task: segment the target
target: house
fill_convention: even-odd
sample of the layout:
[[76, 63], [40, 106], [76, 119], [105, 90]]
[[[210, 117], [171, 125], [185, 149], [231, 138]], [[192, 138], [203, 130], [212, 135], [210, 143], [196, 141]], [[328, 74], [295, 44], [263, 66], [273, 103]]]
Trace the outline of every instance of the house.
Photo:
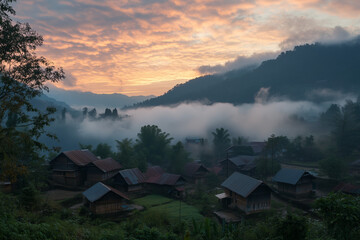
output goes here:
[[356, 185], [348, 183], [340, 183], [334, 188], [334, 192], [341, 192], [347, 194], [353, 195], [356, 196], [360, 196], [360, 185]]
[[250, 146], [252, 149], [255, 155], [260, 155], [264, 150], [266, 146], [266, 142], [249, 142], [243, 145], [246, 146]]
[[216, 195], [217, 198], [221, 200], [224, 207], [237, 208], [248, 214], [254, 213], [268, 209], [270, 209], [271, 205], [271, 190], [266, 184], [261, 181], [235, 171], [231, 176], [226, 179], [221, 185], [224, 189], [224, 193]]
[[199, 163], [187, 163], [184, 168], [183, 175], [189, 182], [192, 182], [196, 184], [201, 183], [203, 183], [207, 176], [209, 172], [209, 170]]
[[89, 163], [97, 161], [99, 159], [95, 155], [86, 149], [84, 150], [80, 150], [66, 151], [61, 153], [52, 160], [50, 162], [50, 167], [52, 171], [52, 180], [57, 183], [66, 186], [70, 186], [74, 187], [83, 185], [86, 178], [86, 167]]
[[221, 161], [220, 164], [223, 170], [222, 170], [221, 174], [226, 176], [230, 176], [231, 174], [235, 172], [239, 172], [248, 175], [254, 175], [256, 167], [256, 160], [257, 156], [241, 155], [234, 157], [230, 157]]
[[105, 181], [109, 179], [115, 175], [122, 167], [120, 163], [111, 158], [108, 158], [104, 159], [99, 159], [88, 164], [86, 170], [86, 180], [85, 184], [89, 186], [101, 181]]
[[360, 176], [360, 159], [355, 161], [353, 161], [352, 164], [351, 162], [349, 167], [350, 175], [356, 176]]
[[134, 192], [143, 190], [146, 178], [144, 174], [137, 168], [131, 168], [133, 169], [129, 169], [121, 170], [114, 175], [112, 179], [112, 181], [115, 187], [120, 190], [126, 192]]
[[147, 186], [146, 184], [146, 186], [149, 191], [154, 192], [160, 194], [172, 195], [178, 197], [184, 190], [183, 186], [186, 182], [186, 181], [181, 175], [168, 173], [164, 172], [161, 167], [158, 166], [148, 167], [146, 174], [145, 172]]
[[277, 183], [277, 188], [278, 192], [298, 198], [308, 196], [312, 192], [313, 188], [313, 183], [314, 175], [307, 171], [299, 169], [287, 168], [283, 168], [277, 172], [277, 174], [273, 177], [273, 181]]
[[111, 214], [120, 212], [129, 209], [127, 204], [129, 199], [125, 194], [115, 189], [100, 182], [99, 182], [83, 192], [84, 200], [84, 205], [88, 207], [90, 211], [96, 214]]

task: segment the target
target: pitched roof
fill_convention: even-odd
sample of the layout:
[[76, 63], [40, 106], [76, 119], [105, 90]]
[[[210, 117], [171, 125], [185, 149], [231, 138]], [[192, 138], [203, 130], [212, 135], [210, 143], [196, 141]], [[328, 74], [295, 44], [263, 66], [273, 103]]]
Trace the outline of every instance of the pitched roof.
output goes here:
[[119, 171], [119, 173], [124, 179], [128, 185], [134, 185], [142, 183], [145, 181], [145, 177], [141, 171], [137, 168], [132, 168], [134, 169], [127, 169]]
[[63, 154], [67, 157], [78, 166], [84, 166], [91, 162], [98, 160], [98, 158], [92, 153], [88, 150], [86, 149], [82, 149], [84, 150], [75, 150], [62, 152], [62, 153], [57, 156]]
[[253, 178], [243, 174], [236, 172], [234, 172], [231, 176], [226, 179], [221, 185], [221, 186], [230, 190], [245, 198], [251, 194], [255, 189], [263, 183], [262, 181]]
[[360, 195], [360, 187], [359, 185], [355, 185], [348, 183], [339, 183], [334, 189], [334, 191], [339, 192], [339, 191], [345, 193]]
[[206, 171], [207, 172], [208, 172], [210, 171], [201, 164], [199, 163], [187, 163], [184, 168], [184, 175], [188, 176], [192, 176], [200, 169], [202, 169]]
[[289, 184], [294, 185], [300, 180], [302, 176], [304, 176], [308, 175], [313, 176], [310, 172], [304, 170], [291, 168], [284, 168], [280, 170], [279, 170], [275, 176], [273, 177], [273, 181], [278, 182], [285, 183]]
[[108, 158], [104, 159], [99, 159], [91, 163], [93, 164], [99, 169], [104, 172], [108, 172], [112, 171], [119, 170], [122, 168], [122, 165], [113, 159], [111, 158]]
[[84, 190], [83, 194], [90, 202], [94, 202], [100, 199], [107, 194], [107, 193], [112, 192], [121, 197], [128, 200], [130, 199], [127, 196], [116, 189], [115, 189], [100, 182], [99, 182], [97, 183], [85, 191]]
[[244, 145], [246, 146], [250, 146], [253, 150], [254, 153], [257, 154], [261, 153], [264, 149], [266, 145], [266, 142], [250, 142]]
[[256, 165], [255, 161], [257, 157], [257, 156], [244, 155], [240, 155], [238, 156], [229, 158], [221, 161], [223, 163], [227, 161], [228, 160], [234, 164], [236, 166], [243, 169], [244, 170], [251, 170], [251, 169], [256, 167]]
[[172, 186], [176, 185], [176, 183], [180, 180], [186, 181], [185, 180], [181, 175], [168, 173], [163, 173], [163, 174], [156, 176], [151, 177], [146, 180], [147, 183], [151, 183], [161, 185], [167, 185]]
[[153, 167], [148, 167], [146, 172], [145, 174], [146, 178], [150, 178], [152, 177], [159, 176], [164, 173], [164, 170], [159, 166], [151, 166]]

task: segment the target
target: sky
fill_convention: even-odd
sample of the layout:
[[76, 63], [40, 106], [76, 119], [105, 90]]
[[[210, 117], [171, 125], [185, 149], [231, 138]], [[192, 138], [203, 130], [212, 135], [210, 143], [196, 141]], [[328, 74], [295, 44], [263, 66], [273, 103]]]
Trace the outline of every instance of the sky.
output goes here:
[[205, 74], [221, 73], [251, 64], [257, 64], [264, 60], [274, 58], [282, 51], [291, 50], [295, 45], [318, 42], [331, 43], [343, 41], [360, 34], [360, 1], [354, 0], [185, 0], [136, 0], [132, 1], [120, 0], [18, 0], [14, 5], [17, 21], [30, 23], [33, 29], [44, 37], [44, 45], [37, 50], [37, 54], [46, 57], [56, 65], [64, 68], [67, 78], [55, 86], [63, 89], [85, 91], [97, 93], [122, 93], [130, 96], [143, 95], [161, 95], [176, 85]]

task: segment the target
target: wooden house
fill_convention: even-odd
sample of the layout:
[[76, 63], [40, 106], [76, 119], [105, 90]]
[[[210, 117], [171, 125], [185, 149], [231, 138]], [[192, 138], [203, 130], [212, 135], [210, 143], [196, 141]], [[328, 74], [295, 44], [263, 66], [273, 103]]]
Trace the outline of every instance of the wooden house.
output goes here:
[[233, 173], [236, 172], [244, 173], [243, 174], [252, 176], [255, 174], [256, 166], [256, 156], [242, 155], [241, 155], [234, 157], [230, 157], [221, 161], [220, 164], [222, 168], [221, 176], [222, 175], [229, 176]]
[[70, 151], [63, 152], [50, 161], [50, 165], [52, 172], [52, 180], [57, 183], [66, 186], [80, 186], [84, 185], [84, 181], [86, 180], [86, 167], [89, 163], [99, 160], [94, 154], [87, 150], [74, 150]]
[[179, 197], [185, 189], [183, 187], [186, 182], [186, 181], [181, 175], [168, 173], [161, 171], [160, 171], [158, 166], [153, 167], [149, 168], [148, 169], [146, 173], [146, 188], [150, 191], [154, 193], [169, 195], [177, 197]]
[[283, 168], [277, 172], [277, 174], [273, 177], [273, 181], [277, 183], [277, 188], [278, 192], [287, 195], [298, 198], [303, 197], [309, 196], [313, 189], [313, 181], [315, 178], [310, 172], [303, 170], [299, 169], [287, 168]]
[[113, 183], [115, 187], [121, 191], [128, 192], [134, 192], [143, 190], [146, 178], [144, 174], [137, 168], [132, 168], [134, 169], [127, 169], [121, 170], [114, 175], [112, 179], [112, 183]]
[[122, 167], [120, 163], [111, 158], [108, 158], [104, 159], [99, 159], [88, 164], [86, 168], [86, 180], [85, 185], [90, 186], [98, 182], [105, 181], [109, 179], [115, 175], [118, 171], [122, 169]]
[[356, 185], [349, 183], [340, 183], [332, 190], [335, 192], [340, 192], [351, 195], [356, 196], [360, 196], [360, 185]]
[[245, 214], [249, 214], [258, 212], [271, 208], [271, 190], [266, 184], [261, 181], [240, 173], [234, 172], [231, 176], [226, 179], [221, 185], [224, 189], [224, 193], [215, 196], [221, 200], [224, 207], [232, 208], [236, 208], [242, 210]]
[[120, 212], [129, 209], [128, 205], [129, 198], [123, 193], [115, 189], [100, 182], [99, 182], [83, 192], [84, 200], [84, 205], [88, 207], [90, 211], [96, 214], [112, 214]]
[[187, 163], [184, 168], [183, 175], [189, 182], [192, 182], [196, 184], [204, 182], [209, 172], [209, 170], [199, 163]]

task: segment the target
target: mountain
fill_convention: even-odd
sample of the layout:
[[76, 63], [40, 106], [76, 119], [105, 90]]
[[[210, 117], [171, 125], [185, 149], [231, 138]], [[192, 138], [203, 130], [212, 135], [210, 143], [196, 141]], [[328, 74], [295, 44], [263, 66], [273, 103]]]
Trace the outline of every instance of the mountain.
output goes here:
[[55, 99], [59, 101], [65, 102], [73, 107], [85, 107], [85, 106], [89, 107], [112, 108], [121, 108], [127, 105], [131, 105], [151, 98], [155, 96], [134, 96], [130, 97], [122, 94], [97, 94], [89, 92], [71, 91], [52, 87], [47, 95], [50, 97]]
[[225, 102], [236, 104], [249, 103], [254, 102], [255, 97], [260, 91], [265, 89], [268, 93], [270, 98], [284, 98], [292, 100], [306, 100], [319, 101], [330, 100], [342, 94], [353, 94], [358, 95], [360, 92], [360, 37], [351, 41], [339, 44], [327, 45], [318, 43], [310, 45], [308, 44], [295, 47], [294, 50], [281, 53], [276, 59], [265, 61], [258, 67], [231, 71], [224, 74], [210, 75], [200, 77], [178, 85], [161, 96], [147, 100], [141, 103], [134, 105], [134, 107], [145, 107], [161, 105], [168, 105], [191, 101], [204, 101], [208, 103]]

